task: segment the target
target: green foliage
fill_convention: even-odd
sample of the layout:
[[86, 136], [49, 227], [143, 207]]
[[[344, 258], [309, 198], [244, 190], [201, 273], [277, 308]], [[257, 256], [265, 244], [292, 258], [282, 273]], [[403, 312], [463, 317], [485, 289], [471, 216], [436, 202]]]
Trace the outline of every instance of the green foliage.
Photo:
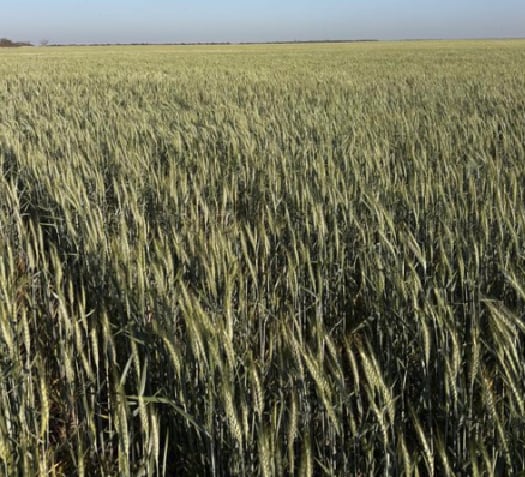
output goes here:
[[525, 470], [525, 275], [525, 58], [523, 41], [246, 46], [62, 48], [0, 53], [0, 474], [7, 475], [515, 475]]
[[31, 46], [31, 42], [15, 42], [9, 39], [4, 38], [0, 38], [0, 47], [14, 47], [27, 46]]

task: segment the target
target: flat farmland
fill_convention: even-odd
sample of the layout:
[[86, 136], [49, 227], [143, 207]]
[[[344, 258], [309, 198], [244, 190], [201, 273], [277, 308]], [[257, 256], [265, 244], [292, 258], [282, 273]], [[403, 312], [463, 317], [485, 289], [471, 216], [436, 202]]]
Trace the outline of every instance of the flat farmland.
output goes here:
[[287, 475], [518, 475], [525, 467], [525, 40], [473, 41], [375, 42], [334, 44], [62, 47], [25, 47], [0, 51], [0, 475], [260, 476]]

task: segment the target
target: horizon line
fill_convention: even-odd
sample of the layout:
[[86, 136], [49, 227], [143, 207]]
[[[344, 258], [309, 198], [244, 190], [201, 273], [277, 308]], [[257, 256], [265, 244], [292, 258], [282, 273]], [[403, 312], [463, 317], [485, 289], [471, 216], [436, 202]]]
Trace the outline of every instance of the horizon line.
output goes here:
[[442, 38], [438, 37], [430, 38], [410, 38], [388, 39], [369, 38], [353, 39], [322, 39], [300, 40], [279, 40], [257, 41], [204, 41], [200, 42], [194, 41], [162, 42], [101, 42], [77, 43], [73, 42], [61, 43], [35, 44], [31, 42], [19, 41], [13, 41], [13, 47], [20, 47], [29, 46], [34, 47], [87, 46], [200, 46], [211, 46], [215, 45], [219, 46], [252, 45], [320, 44], [355, 43], [380, 42], [408, 42], [431, 41], [482, 41], [490, 40], [494, 41], [517, 40], [524, 40], [525, 36], [499, 36], [497, 37], [473, 37], [451, 38]]

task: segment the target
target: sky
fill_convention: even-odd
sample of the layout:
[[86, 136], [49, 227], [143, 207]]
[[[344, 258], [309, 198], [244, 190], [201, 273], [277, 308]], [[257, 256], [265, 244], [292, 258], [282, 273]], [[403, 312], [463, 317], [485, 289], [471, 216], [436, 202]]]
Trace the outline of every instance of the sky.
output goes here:
[[37, 43], [44, 39], [52, 43], [134, 43], [209, 42], [248, 42], [304, 40], [452, 38], [525, 37], [525, 0], [265, 0], [53, 0], [18, 0], [5, 3], [0, 15], [0, 37]]

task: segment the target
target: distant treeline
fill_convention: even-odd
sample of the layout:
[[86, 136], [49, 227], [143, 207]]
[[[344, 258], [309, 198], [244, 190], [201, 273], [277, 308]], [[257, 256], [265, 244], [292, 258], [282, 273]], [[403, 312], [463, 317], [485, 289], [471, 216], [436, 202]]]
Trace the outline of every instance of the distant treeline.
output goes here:
[[0, 38], [0, 47], [16, 47], [25, 46], [29, 46], [33, 45], [30, 42], [26, 41], [16, 41], [16, 42], [9, 39], [4, 38]]
[[378, 39], [359, 39], [357, 40], [308, 40], [286, 41], [249, 42], [184, 42], [150, 43], [146, 42], [124, 43], [107, 43], [73, 44], [50, 44], [47, 46], [193, 46], [218, 46], [241, 45], [288, 44], [313, 44], [336, 43], [378, 42]]
[[264, 42], [270, 44], [293, 44], [297, 43], [301, 44], [320, 43], [345, 43], [368, 42], [372, 42], [379, 41], [376, 39], [358, 39], [356, 40], [308, 40], [286, 41], [280, 41]]

